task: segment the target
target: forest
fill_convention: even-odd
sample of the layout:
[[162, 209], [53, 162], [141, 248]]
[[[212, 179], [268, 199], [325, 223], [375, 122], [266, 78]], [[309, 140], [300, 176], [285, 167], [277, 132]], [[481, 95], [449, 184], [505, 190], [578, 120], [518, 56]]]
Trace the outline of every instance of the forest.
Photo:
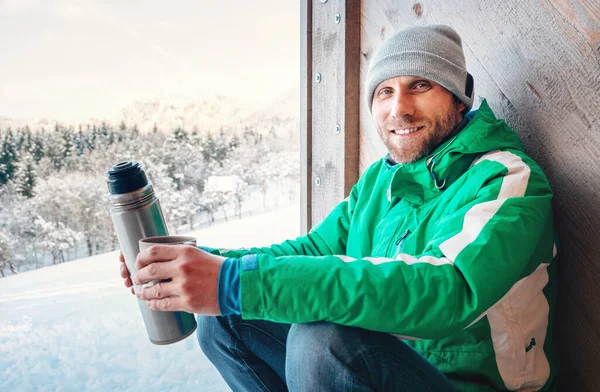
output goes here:
[[275, 118], [268, 123], [203, 131], [196, 128], [189, 130], [179, 127], [170, 131], [161, 130], [156, 126], [149, 132], [141, 132], [136, 125], [118, 124], [81, 124], [77, 126], [56, 124], [50, 129], [10, 128], [0, 129], [0, 275], [64, 262], [73, 259], [83, 248], [87, 257], [116, 249], [118, 245], [110, 215], [107, 195], [106, 172], [112, 165], [124, 160], [135, 160], [141, 163], [159, 198], [171, 231], [184, 227], [191, 230], [212, 223], [218, 210], [227, 217], [227, 211], [233, 209], [238, 218], [242, 215], [242, 205], [252, 191], [262, 194], [264, 205], [269, 188], [293, 198], [299, 179], [299, 151], [298, 126], [294, 121]]

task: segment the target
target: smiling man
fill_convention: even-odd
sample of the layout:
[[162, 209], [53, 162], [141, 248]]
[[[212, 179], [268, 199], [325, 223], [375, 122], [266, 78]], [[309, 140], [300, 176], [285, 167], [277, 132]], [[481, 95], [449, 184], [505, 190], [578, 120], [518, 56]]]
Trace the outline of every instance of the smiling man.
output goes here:
[[[202, 349], [234, 391], [399, 391], [508, 390], [531, 391], [551, 388], [556, 373], [554, 348], [551, 337], [554, 300], [555, 268], [550, 186], [540, 167], [524, 153], [520, 141], [504, 121], [497, 120], [485, 100], [477, 111], [470, 111], [473, 101], [473, 77], [467, 72], [459, 35], [448, 26], [437, 25], [407, 28], [390, 37], [371, 58], [365, 86], [366, 101], [389, 154], [371, 166], [361, 177], [347, 198], [307, 235], [271, 247], [229, 251], [178, 246], [156, 246], [138, 254], [136, 285], [155, 279], [173, 279], [138, 293], [153, 310], [184, 310], [210, 316], [199, 316], [198, 338]], [[127, 286], [132, 286], [125, 268], [121, 269]]]

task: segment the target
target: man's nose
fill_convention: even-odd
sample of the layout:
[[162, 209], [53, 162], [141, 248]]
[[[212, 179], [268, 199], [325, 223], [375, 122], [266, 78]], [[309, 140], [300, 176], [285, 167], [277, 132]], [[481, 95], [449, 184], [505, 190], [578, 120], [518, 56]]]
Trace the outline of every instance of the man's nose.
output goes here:
[[394, 99], [392, 108], [391, 115], [396, 118], [402, 118], [408, 116], [414, 115], [414, 103], [409, 94], [403, 93], [397, 93], [394, 97]]

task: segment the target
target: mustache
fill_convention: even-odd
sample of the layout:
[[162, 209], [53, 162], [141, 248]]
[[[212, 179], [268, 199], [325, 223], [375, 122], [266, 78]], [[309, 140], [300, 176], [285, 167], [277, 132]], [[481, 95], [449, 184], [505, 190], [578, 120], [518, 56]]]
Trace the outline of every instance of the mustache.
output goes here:
[[426, 125], [425, 122], [419, 121], [399, 121], [395, 120], [397, 121], [386, 121], [384, 124], [384, 129], [389, 130], [412, 128], [414, 128], [424, 126]]

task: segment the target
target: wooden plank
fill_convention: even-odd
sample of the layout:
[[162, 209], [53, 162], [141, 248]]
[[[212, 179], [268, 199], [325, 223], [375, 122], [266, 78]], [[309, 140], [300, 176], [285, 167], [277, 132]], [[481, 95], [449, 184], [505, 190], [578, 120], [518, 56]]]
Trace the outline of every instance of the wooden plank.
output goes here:
[[[564, 336], [574, 331], [578, 332], [569, 338], [569, 344], [574, 345], [574, 349], [568, 353], [568, 356], [563, 355], [561, 358], [561, 374], [558, 381], [558, 391], [571, 391], [594, 392], [598, 390], [597, 386], [594, 382], [599, 370], [596, 363], [589, 358], [600, 358], [600, 340], [597, 335], [599, 331], [586, 320], [585, 316], [581, 314], [580, 309], [581, 301], [565, 296], [561, 296], [565, 303], [560, 312], [564, 322], [559, 325], [559, 329], [555, 335]], [[573, 366], [570, 362], [574, 362], [578, 366]]]
[[360, 44], [361, 3], [360, 0], [345, 0], [345, 52], [344, 79], [343, 94], [345, 103], [344, 108], [344, 125], [342, 128], [344, 136], [345, 150], [345, 169], [344, 196], [348, 196], [353, 185], [357, 182], [359, 175], [359, 156], [360, 124], [359, 119], [360, 97], [360, 53], [358, 49]]
[[312, 186], [312, 224], [318, 223], [331, 211], [333, 207], [348, 195], [358, 176], [358, 128], [359, 74], [358, 53], [360, 30], [360, 2], [356, 0], [330, 0], [325, 2], [313, 0], [312, 25]]
[[[486, 97], [499, 118], [504, 118], [520, 136], [528, 152], [547, 173], [555, 193], [556, 226], [560, 237], [559, 297], [556, 338], [559, 342], [561, 361], [560, 384], [567, 390], [596, 390], [600, 380], [600, 266], [596, 259], [600, 253], [600, 242], [597, 238], [600, 228], [600, 196], [600, 163], [597, 158], [600, 152], [600, 8], [598, 1], [516, 0], [498, 2], [490, 0], [441, 1], [433, 0], [410, 4], [388, 0], [364, 1], [361, 46], [361, 80], [365, 77], [367, 61], [377, 45], [391, 32], [408, 25], [441, 23], [453, 26], [463, 38], [467, 65], [475, 80], [475, 91], [478, 96]], [[361, 101], [360, 172], [385, 152], [378, 138], [367, 108]]]
[[312, 132], [312, 33], [312, 0], [301, 0], [301, 75], [300, 124], [301, 152], [300, 163], [301, 171], [300, 175], [301, 189], [301, 196], [300, 200], [301, 210], [301, 234], [306, 234], [312, 226], [312, 205]]

